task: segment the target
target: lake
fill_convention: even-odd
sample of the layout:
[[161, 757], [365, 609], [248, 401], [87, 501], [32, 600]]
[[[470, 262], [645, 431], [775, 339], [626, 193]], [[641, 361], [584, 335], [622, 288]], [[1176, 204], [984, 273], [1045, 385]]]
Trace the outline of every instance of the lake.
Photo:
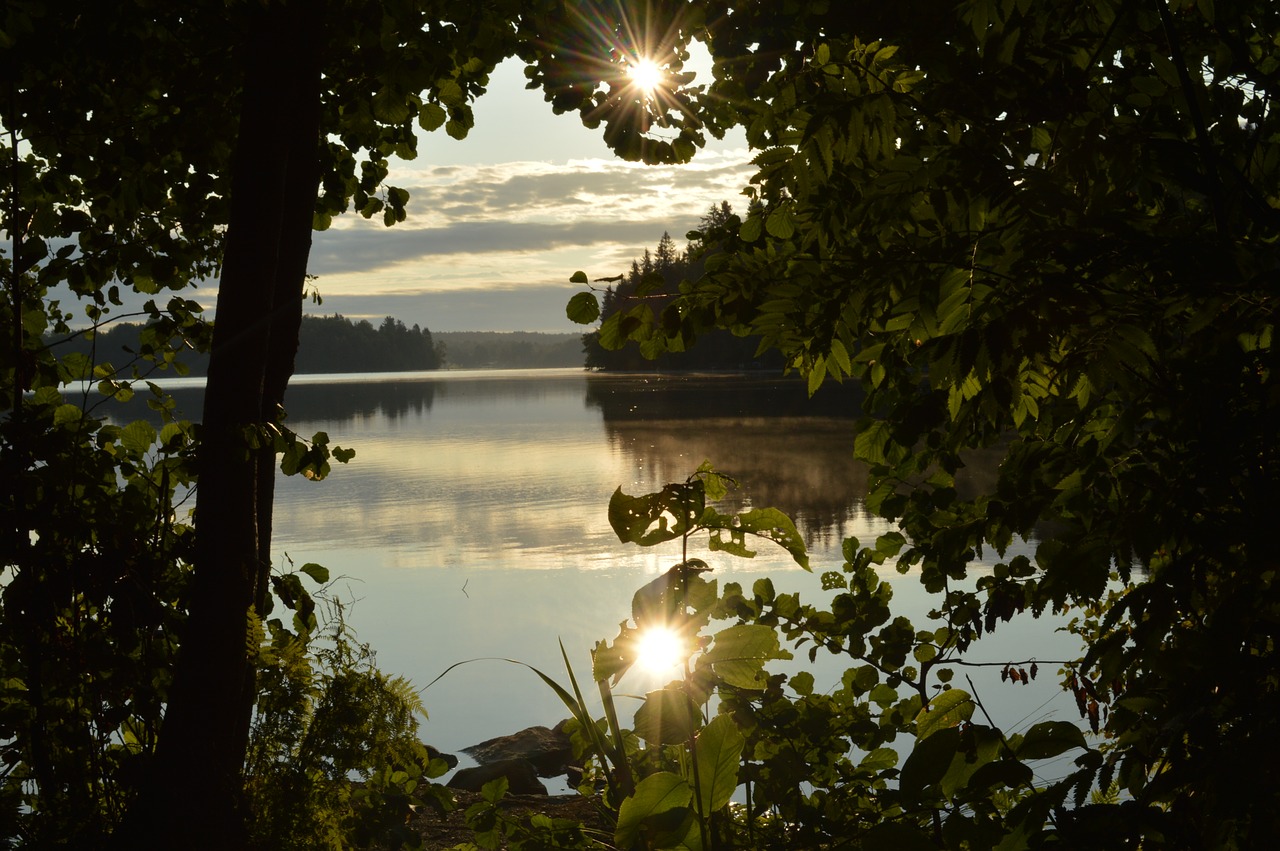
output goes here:
[[[635, 590], [679, 561], [678, 542], [646, 550], [619, 542], [607, 523], [607, 502], [616, 487], [637, 495], [686, 478], [705, 459], [742, 482], [727, 505], [780, 508], [794, 518], [810, 549], [812, 574], [799, 569], [782, 550], [764, 542], [752, 561], [699, 551], [720, 581], [750, 585], [766, 575], [780, 591], [798, 591], [807, 602], [830, 599], [817, 580], [823, 570], [839, 570], [842, 540], [852, 535], [867, 543], [890, 527], [863, 510], [866, 470], [851, 458], [859, 395], [850, 386], [829, 385], [812, 401], [799, 381], [749, 376], [599, 375], [577, 370], [476, 371], [296, 377], [288, 393], [289, 425], [306, 437], [319, 430], [357, 455], [323, 482], [279, 478], [273, 542], [277, 564], [319, 562], [332, 570], [335, 594], [349, 603], [348, 622], [377, 650], [379, 666], [425, 686], [457, 661], [484, 659], [458, 667], [425, 691], [424, 739], [447, 752], [535, 724], [551, 726], [568, 713], [534, 673], [499, 659], [524, 661], [567, 685], [559, 642], [563, 642], [580, 680], [589, 680], [589, 652], [597, 640], [615, 638]], [[1002, 684], [997, 668], [968, 670], [997, 722], [1017, 730], [1049, 718], [1076, 721], [1073, 699], [1055, 685], [1056, 665], [1041, 663], [1041, 678], [1027, 687]], [[975, 661], [1062, 660], [1078, 655], [1077, 644], [1048, 621], [1015, 621], [974, 645], [967, 657]], [[931, 600], [914, 578], [883, 569], [895, 582], [895, 612], [924, 627]], [[820, 690], [837, 686], [847, 660], [826, 655], [813, 668]], [[975, 459], [961, 488], [978, 489], [992, 481], [998, 457]], [[638, 695], [662, 683], [633, 670], [618, 690]]]

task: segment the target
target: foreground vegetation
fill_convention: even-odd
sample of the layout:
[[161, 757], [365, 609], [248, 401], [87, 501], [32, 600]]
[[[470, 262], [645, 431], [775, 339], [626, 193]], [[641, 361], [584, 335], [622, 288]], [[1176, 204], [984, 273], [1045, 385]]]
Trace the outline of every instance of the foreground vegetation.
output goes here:
[[[0, 568], [0, 819], [15, 846], [152, 848], [337, 847], [402, 842], [408, 803], [440, 769], [414, 739], [412, 694], [336, 632], [327, 646], [309, 589], [323, 568], [275, 564], [270, 548], [275, 467], [319, 481], [352, 452], [288, 430], [280, 411], [298, 343], [310, 234], [347, 210], [401, 222], [409, 193], [385, 184], [391, 156], [413, 157], [419, 129], [463, 137], [495, 63], [517, 55], [556, 111], [576, 110], [620, 156], [650, 162], [687, 161], [707, 135], [741, 126], [757, 156], [747, 213], [708, 223], [701, 274], [659, 299], [643, 279], [598, 329], [606, 348], [633, 339], [647, 356], [686, 350], [714, 329], [758, 337], [817, 388], [827, 379], [860, 381], [868, 413], [851, 442], [874, 471], [867, 507], [896, 528], [875, 542], [846, 542], [844, 568], [824, 573], [830, 607], [756, 588], [712, 587], [683, 546], [671, 584], [640, 599], [633, 621], [661, 612], [702, 637], [687, 677], [650, 698], [628, 734], [621, 718], [578, 715], [578, 739], [616, 817], [613, 846], [702, 849], [738, 847], [1271, 848], [1280, 832], [1277, 540], [1271, 522], [1279, 475], [1274, 333], [1280, 264], [1279, 8], [1261, 0], [976, 0], [923, 15], [911, 4], [494, 0], [490, 2], [64, 3], [12, 0], [0, 42], [13, 80], [0, 94], [7, 181], [0, 199], [5, 297], [0, 305]], [[1082, 724], [1035, 725], [1020, 738], [995, 728], [947, 671], [976, 638], [1046, 611], [1068, 613], [1087, 653], [1065, 669]], [[781, 516], [720, 517], [713, 504], [725, 481], [707, 469], [654, 495], [616, 496], [611, 518], [621, 539], [656, 546], [708, 529], [712, 550], [743, 554], [749, 532], [794, 549]], [[83, 320], [99, 326], [122, 306], [122, 287], [150, 298], [136, 372], [47, 345]], [[188, 345], [211, 351], [202, 422], [176, 420], [166, 394], [142, 380]], [[484, 802], [471, 815], [484, 844], [507, 832], [526, 847], [579, 847], [599, 837], [544, 818], [513, 826]], [[763, 664], [796, 646], [851, 660], [840, 688], [816, 694], [811, 676], [762, 676]], [[936, 597], [928, 625], [896, 618], [877, 565], [893, 561]], [[995, 490], [968, 500], [953, 487], [966, 450], [1005, 449]], [[629, 662], [626, 631], [596, 649], [591, 677], [609, 708], [608, 680]], [[101, 406], [145, 394], [163, 422], [108, 425]], [[627, 82], [625, 64], [653, 52], [667, 76], [652, 92]], [[713, 54], [714, 80], [694, 87], [681, 65], [692, 40]], [[212, 329], [184, 288], [218, 276], [217, 324]], [[1033, 760], [1069, 753], [1074, 763], [1059, 780], [1035, 782]], [[584, 290], [568, 312], [588, 325], [601, 315], [598, 294]], [[1012, 540], [1038, 533], [1035, 557], [1005, 557]], [[744, 809], [728, 804], [739, 779], [748, 782]]]
[[[908, 847], [1263, 847], [1280, 836], [1277, 800], [1280, 737], [1266, 718], [1279, 706], [1277, 544], [1267, 516], [1278, 495], [1274, 324], [1280, 302], [1280, 124], [1275, 110], [1280, 14], [1273, 5], [1248, 2], [1066, 3], [972, 2], [929, 17], [906, 5], [805, 3], [746, 9], [724, 1], [696, 5], [714, 25], [707, 43], [722, 70], [694, 112], [700, 121], [742, 125], [757, 155], [750, 213], [696, 236], [722, 248], [672, 302], [656, 306], [641, 296], [603, 321], [600, 339], [636, 339], [651, 353], [685, 350], [710, 327], [759, 334], [816, 388], [826, 380], [857, 379], [868, 393], [853, 450], [873, 467], [867, 507], [899, 528], [893, 546], [849, 551], [850, 562], [892, 555], [937, 597], [933, 624], [893, 641], [871, 633], [864, 604], [838, 608], [831, 626], [840, 646], [885, 652], [878, 669], [908, 688], [932, 669], [941, 651], [1044, 611], [1069, 612], [1088, 652], [1065, 673], [1086, 724], [1103, 738], [1077, 758], [1069, 775], [1012, 804], [1005, 796], [1029, 778], [1002, 759], [961, 780], [949, 772], [1006, 741], [968, 725], [938, 730], [929, 719], [945, 704], [923, 692], [915, 743], [892, 788], [876, 792], [842, 768], [841, 785], [853, 798], [812, 799], [799, 821], [866, 806], [865, 836], [894, 836]], [[966, 449], [1008, 447], [993, 493], [961, 499], [953, 485]], [[1013, 539], [1039, 531], [1035, 557], [1003, 557]], [[591, 323], [600, 310], [592, 291], [571, 302], [569, 314]], [[999, 559], [993, 575], [975, 577], [970, 566], [981, 556]], [[856, 724], [857, 712], [841, 708], [831, 718]]]
[[[701, 335], [696, 346], [683, 348], [657, 347], [651, 339], [643, 342], [619, 336], [620, 327], [608, 321], [616, 316], [621, 318], [642, 298], [654, 313], [659, 313], [674, 300], [683, 281], [701, 277], [706, 261], [718, 248], [696, 232], [683, 250], [678, 249], [670, 233], [664, 233], [653, 251], [646, 248], [642, 256], [633, 261], [628, 271], [606, 283], [599, 306], [603, 326], [582, 336], [586, 368], [603, 371], [723, 371], [764, 370], [779, 373], [785, 362], [777, 351], [762, 351], [760, 335], [736, 335], [724, 329], [709, 329]], [[733, 214], [730, 203], [723, 202], [710, 208], [701, 221], [703, 230], [709, 232], [729, 221]]]

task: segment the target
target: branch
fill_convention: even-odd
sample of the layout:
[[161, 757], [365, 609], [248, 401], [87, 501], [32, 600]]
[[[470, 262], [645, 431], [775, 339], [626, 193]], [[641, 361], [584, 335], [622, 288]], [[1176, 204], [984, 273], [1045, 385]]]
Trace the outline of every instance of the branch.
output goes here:
[[1178, 42], [1171, 14], [1166, 0], [1155, 0], [1171, 54], [1187, 106], [1188, 115], [1195, 130], [1205, 173], [1219, 240], [1225, 244], [1228, 236], [1226, 215], [1222, 199], [1222, 188], [1208, 131], [1197, 97], [1197, 92]]

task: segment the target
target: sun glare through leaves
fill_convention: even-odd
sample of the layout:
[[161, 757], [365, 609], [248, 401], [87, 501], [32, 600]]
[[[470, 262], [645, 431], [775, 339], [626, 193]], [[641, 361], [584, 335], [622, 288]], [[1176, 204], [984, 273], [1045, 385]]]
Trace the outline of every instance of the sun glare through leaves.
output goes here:
[[605, 123], [605, 140], [621, 158], [655, 163], [686, 162], [705, 141], [694, 104], [704, 87], [694, 85], [696, 72], [684, 70], [696, 30], [703, 26], [683, 13], [662, 4], [568, 4], [563, 17], [544, 34], [546, 52], [534, 74], [546, 86], [559, 109], [576, 108], [590, 128]]
[[651, 95], [662, 85], [664, 74], [663, 69], [651, 59], [641, 58], [628, 67], [628, 76], [632, 84], [647, 95]]
[[638, 640], [636, 661], [639, 667], [648, 672], [656, 674], [673, 674], [683, 663], [690, 652], [681, 638], [675, 631], [665, 627], [650, 627], [643, 632]]

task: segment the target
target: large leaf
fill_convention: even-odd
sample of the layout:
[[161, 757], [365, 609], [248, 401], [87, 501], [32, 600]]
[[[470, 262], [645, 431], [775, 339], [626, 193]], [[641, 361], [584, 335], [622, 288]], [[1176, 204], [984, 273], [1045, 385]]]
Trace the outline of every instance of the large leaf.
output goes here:
[[764, 689], [763, 665], [771, 659], [790, 659], [792, 654], [780, 648], [776, 632], [771, 627], [758, 624], [737, 624], [717, 633], [710, 648], [698, 660], [699, 668], [710, 666], [716, 675], [729, 685], [747, 689]]
[[626, 494], [619, 487], [610, 499], [608, 514], [610, 524], [622, 542], [651, 546], [675, 539], [690, 531], [693, 523], [703, 512], [706, 499], [700, 482], [688, 484], [669, 484], [659, 492], [634, 497]]
[[605, 641], [599, 641], [592, 652], [592, 671], [593, 679], [598, 682], [613, 680], [615, 685], [635, 662], [635, 643], [632, 637], [633, 632], [624, 621], [620, 626], [619, 637], [611, 644]]
[[1065, 721], [1048, 721], [1034, 725], [1027, 731], [1017, 749], [1018, 759], [1044, 759], [1054, 757], [1074, 748], [1088, 748], [1083, 732], [1076, 725]]
[[704, 817], [727, 805], [738, 785], [739, 771], [745, 740], [729, 715], [720, 715], [713, 719], [698, 736], [696, 742], [696, 758], [698, 770], [697, 783], [698, 798]]
[[965, 691], [958, 689], [951, 689], [934, 696], [927, 710], [923, 710], [917, 719], [917, 734], [921, 740], [940, 730], [957, 726], [971, 718], [975, 707], [971, 696]]
[[571, 297], [566, 307], [566, 315], [573, 322], [579, 324], [589, 324], [596, 321], [600, 315], [600, 308], [598, 300], [593, 293], [585, 292], [580, 292]]
[[658, 772], [637, 783], [634, 793], [623, 801], [618, 812], [615, 837], [618, 848], [630, 848], [634, 846], [646, 824], [659, 830], [667, 831], [676, 828], [688, 815], [688, 808], [694, 792], [685, 779], [671, 772]]
[[699, 720], [698, 709], [690, 698], [681, 688], [658, 689], [650, 692], [634, 715], [634, 727], [637, 735], [652, 744], [679, 744], [687, 742], [694, 736]]
[[950, 799], [959, 791], [967, 786], [971, 778], [978, 770], [994, 761], [1000, 754], [1003, 747], [1003, 740], [999, 731], [984, 725], [969, 725], [961, 735], [961, 749], [956, 755], [941, 782], [941, 791]]
[[637, 626], [657, 624], [666, 627], [672, 626], [686, 607], [703, 608], [714, 603], [714, 587], [700, 578], [699, 574], [711, 570], [701, 559], [690, 559], [674, 566], [665, 573], [636, 591], [632, 600], [632, 616]]
[[756, 553], [745, 546], [745, 535], [752, 535], [772, 541], [788, 551], [796, 563], [808, 571], [809, 567], [807, 550], [803, 540], [790, 517], [778, 509], [768, 508], [758, 508], [735, 515], [723, 515], [711, 509], [704, 511], [700, 519], [700, 524], [714, 530], [709, 545], [712, 550], [724, 551], [743, 558], [752, 558]]
[[927, 787], [939, 783], [948, 771], [956, 754], [960, 738], [959, 728], [951, 727], [939, 731], [927, 738], [918, 740], [913, 750], [903, 765], [899, 779], [900, 789], [907, 794], [917, 794]]
[[143, 455], [149, 450], [156, 437], [156, 429], [144, 420], [138, 420], [127, 425], [120, 431], [120, 443], [130, 452], [137, 455]]

